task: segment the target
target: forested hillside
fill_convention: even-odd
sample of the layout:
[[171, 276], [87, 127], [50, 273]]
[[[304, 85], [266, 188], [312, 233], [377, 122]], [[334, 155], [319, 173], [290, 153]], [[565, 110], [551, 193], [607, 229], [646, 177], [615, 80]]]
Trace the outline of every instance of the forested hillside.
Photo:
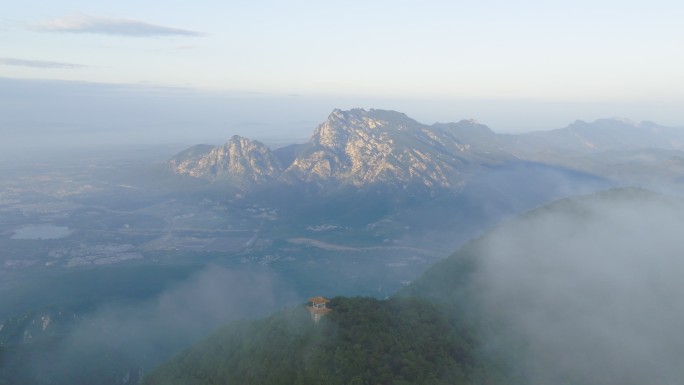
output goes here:
[[369, 298], [349, 298], [337, 297], [328, 305], [334, 310], [315, 324], [303, 306], [287, 309], [259, 322], [235, 322], [216, 332], [151, 373], [144, 382], [145, 385], [164, 384], [303, 384], [461, 384], [486, 381], [490, 376], [474, 352], [475, 336], [456, 332], [451, 322], [430, 303], [416, 299], [398, 299], [380, 300]]

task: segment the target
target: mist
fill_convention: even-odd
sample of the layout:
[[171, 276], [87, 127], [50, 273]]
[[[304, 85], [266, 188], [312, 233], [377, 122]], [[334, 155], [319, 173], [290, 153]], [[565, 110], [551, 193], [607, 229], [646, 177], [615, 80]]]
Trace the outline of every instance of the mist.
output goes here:
[[210, 266], [163, 293], [153, 300], [142, 303], [123, 303], [106, 305], [79, 319], [70, 332], [55, 345], [46, 345], [46, 350], [29, 357], [28, 383], [63, 383], [84, 382], [97, 383], [106, 378], [110, 381], [116, 377], [121, 384], [136, 384], [144, 373], [226, 322], [238, 318], [260, 317], [283, 307], [297, 302], [297, 296], [292, 292], [279, 286], [269, 269], [255, 270], [239, 269], [233, 270], [217, 266]]
[[485, 351], [503, 357], [510, 364], [520, 382], [533, 384], [564, 383], [589, 384], [670, 384], [679, 383], [684, 373], [681, 360], [684, 355], [684, 337], [680, 331], [684, 321], [684, 216], [684, 206], [680, 200], [638, 190], [621, 190], [597, 195], [578, 203], [566, 201], [549, 208], [532, 212], [519, 221], [504, 226], [485, 238], [483, 253], [475, 279], [475, 288], [486, 319], [491, 320], [490, 331], [484, 335]]
[[423, 123], [450, 122], [474, 118], [498, 132], [523, 132], [561, 128], [578, 119], [590, 121], [600, 118], [619, 116], [637, 120], [649, 120], [671, 126], [682, 125], [681, 107], [677, 104], [630, 102], [581, 102], [538, 100], [475, 100], [434, 97], [396, 96], [267, 94], [245, 90], [222, 91], [202, 90], [182, 86], [174, 87], [146, 83], [130, 84], [115, 84], [33, 79], [12, 79], [0, 77], [0, 132], [3, 136], [0, 150], [18, 153], [31, 149], [104, 145], [155, 144], [221, 144], [233, 135], [240, 135], [274, 145], [304, 142], [312, 132], [335, 108], [346, 109], [358, 107], [398, 110]]

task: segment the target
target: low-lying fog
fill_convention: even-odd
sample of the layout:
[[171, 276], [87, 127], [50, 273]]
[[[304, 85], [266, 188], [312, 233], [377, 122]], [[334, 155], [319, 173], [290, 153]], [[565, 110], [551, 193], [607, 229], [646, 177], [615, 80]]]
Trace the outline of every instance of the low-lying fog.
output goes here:
[[680, 331], [684, 321], [684, 206], [673, 199], [639, 191], [623, 192], [619, 194], [605, 194], [585, 206], [568, 205], [561, 209], [538, 211], [516, 226], [507, 226], [487, 238], [485, 251], [476, 280], [478, 293], [486, 314], [495, 320], [494, 333], [485, 337], [491, 351], [513, 349], [506, 352], [514, 365], [530, 383], [541, 384], [575, 383], [580, 384], [676, 384], [683, 378], [684, 336]]

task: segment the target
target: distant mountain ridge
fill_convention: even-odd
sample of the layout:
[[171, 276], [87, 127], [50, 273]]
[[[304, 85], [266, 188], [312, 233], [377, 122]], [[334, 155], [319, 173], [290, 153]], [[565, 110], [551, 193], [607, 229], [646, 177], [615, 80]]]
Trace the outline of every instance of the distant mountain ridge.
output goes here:
[[482, 166], [486, 167], [516, 160], [553, 161], [563, 165], [563, 157], [617, 150], [651, 149], [684, 150], [684, 129], [663, 127], [651, 122], [634, 123], [623, 119], [601, 119], [591, 123], [577, 121], [565, 128], [548, 131], [519, 134], [499, 134], [473, 120], [463, 120], [457, 123], [422, 124], [397, 111], [355, 109], [344, 111], [336, 109], [315, 129], [308, 143], [272, 150], [262, 143], [237, 136], [232, 137], [225, 145], [217, 147], [202, 145], [193, 147], [180, 153], [168, 162], [174, 173], [207, 179], [230, 178], [242, 183], [261, 184], [271, 181], [315, 183], [334, 183], [359, 187], [375, 183], [390, 183], [404, 188], [415, 183], [429, 189], [457, 187], [463, 183], [463, 176]]
[[556, 148], [581, 152], [598, 152], [612, 150], [629, 150], [651, 148], [674, 150], [684, 150], [684, 130], [676, 128], [664, 127], [650, 121], [636, 122], [625, 119], [613, 118], [611, 119], [599, 119], [591, 123], [579, 120], [564, 128], [550, 131], [541, 131], [520, 135], [524, 140]]

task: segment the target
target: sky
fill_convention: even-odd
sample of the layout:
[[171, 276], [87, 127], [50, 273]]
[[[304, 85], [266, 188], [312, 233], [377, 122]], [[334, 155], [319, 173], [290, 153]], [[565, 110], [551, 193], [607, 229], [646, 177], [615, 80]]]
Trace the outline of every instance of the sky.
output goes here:
[[15, 136], [27, 130], [47, 135], [61, 128], [85, 137], [123, 136], [143, 140], [174, 139], [186, 141], [226, 138], [233, 134], [288, 139], [305, 137], [335, 108], [382, 108], [399, 110], [426, 124], [475, 118], [500, 133], [560, 128], [574, 121], [617, 116], [638, 120], [650, 120], [672, 126], [684, 126], [684, 23], [684, 5], [675, 1], [477, 1], [398, 0], [390, 1], [201, 1], [69, 1], [49, 2], [28, 0], [0, 6], [0, 128]]

